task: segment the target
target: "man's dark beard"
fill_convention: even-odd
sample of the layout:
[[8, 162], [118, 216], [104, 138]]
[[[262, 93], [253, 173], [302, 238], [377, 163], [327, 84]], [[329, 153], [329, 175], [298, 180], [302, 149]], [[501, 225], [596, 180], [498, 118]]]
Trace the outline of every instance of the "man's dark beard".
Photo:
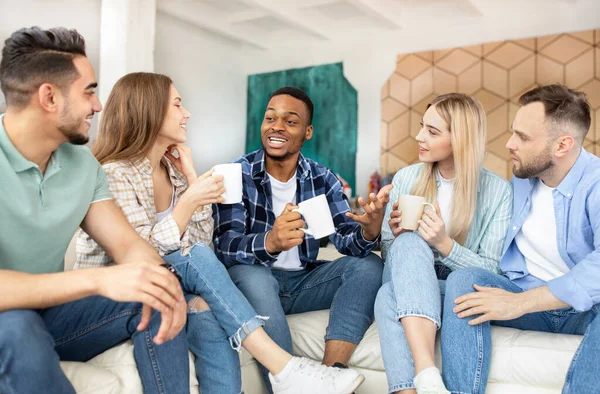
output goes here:
[[71, 144], [78, 145], [85, 145], [89, 141], [89, 137], [85, 135], [81, 134], [76, 131], [81, 124], [81, 120], [73, 119], [69, 110], [70, 106], [67, 104], [63, 110], [60, 117], [63, 123], [58, 127], [59, 129], [68, 140]]
[[520, 161], [521, 166], [518, 170], [516, 166], [513, 167], [513, 174], [518, 178], [523, 178], [521, 179], [537, 177], [541, 174], [550, 170], [553, 166], [551, 153], [551, 144], [548, 144], [542, 153], [537, 156], [532, 158], [525, 163]]
[[76, 145], [84, 145], [88, 143], [89, 137], [85, 135], [79, 133], [75, 131], [77, 126], [69, 125], [63, 125], [58, 128], [68, 139], [69, 143]]

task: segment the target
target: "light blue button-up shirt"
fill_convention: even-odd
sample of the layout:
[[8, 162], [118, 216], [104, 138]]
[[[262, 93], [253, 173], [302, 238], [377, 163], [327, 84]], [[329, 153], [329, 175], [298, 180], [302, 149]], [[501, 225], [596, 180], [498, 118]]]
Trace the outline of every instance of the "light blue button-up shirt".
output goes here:
[[500, 268], [509, 279], [526, 291], [546, 284], [556, 297], [579, 311], [587, 311], [595, 304], [600, 303], [600, 159], [582, 149], [579, 157], [566, 176], [553, 192], [558, 252], [570, 270], [565, 274], [546, 283], [528, 272], [525, 260], [515, 241], [515, 237], [522, 227], [530, 211], [532, 194], [538, 178], [522, 179], [513, 177], [512, 182], [514, 190], [514, 207], [513, 216], [504, 247], [505, 253], [501, 261]]
[[[477, 205], [471, 226], [464, 247], [453, 240], [453, 247], [449, 255], [440, 259], [441, 263], [452, 271], [468, 267], [480, 267], [495, 273], [499, 273], [499, 262], [502, 255], [504, 242], [510, 221], [512, 209], [512, 190], [510, 184], [504, 179], [482, 167], [479, 179]], [[423, 162], [403, 168], [397, 172], [392, 181], [394, 187], [390, 192], [390, 200], [386, 207], [381, 233], [382, 240], [381, 247], [384, 260], [387, 256], [387, 252], [395, 238], [392, 233], [389, 224], [393, 205], [401, 194], [410, 194], [414, 185], [423, 166]]]

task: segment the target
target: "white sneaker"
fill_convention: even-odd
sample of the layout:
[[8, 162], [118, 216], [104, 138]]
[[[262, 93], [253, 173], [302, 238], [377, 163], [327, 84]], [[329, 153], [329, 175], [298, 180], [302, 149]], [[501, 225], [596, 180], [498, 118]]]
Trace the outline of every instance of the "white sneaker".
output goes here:
[[302, 357], [293, 357], [282, 371], [276, 375], [268, 374], [274, 394], [351, 394], [364, 380], [364, 376], [352, 369], [342, 369], [323, 365], [316, 361]]
[[416, 387], [417, 394], [451, 394], [446, 388], [444, 384], [439, 370], [435, 367], [431, 367], [423, 370], [414, 378], [414, 382]]

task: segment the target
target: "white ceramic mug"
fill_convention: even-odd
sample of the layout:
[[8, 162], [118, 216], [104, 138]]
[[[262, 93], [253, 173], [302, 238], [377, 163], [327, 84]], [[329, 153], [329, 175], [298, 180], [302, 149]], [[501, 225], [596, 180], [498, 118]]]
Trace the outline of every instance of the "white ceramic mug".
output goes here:
[[429, 205], [435, 212], [435, 207], [431, 204], [426, 202], [424, 197], [412, 195], [400, 195], [398, 199], [398, 208], [402, 213], [400, 226], [404, 229], [411, 230], [415, 230], [419, 227], [418, 221], [421, 220], [425, 207]]
[[335, 228], [327, 199], [325, 195], [323, 194], [301, 202], [298, 204], [299, 208], [293, 211], [298, 212], [303, 216], [308, 228], [301, 228], [302, 231], [316, 239], [324, 238], [335, 232]]
[[224, 178], [224, 186], [226, 191], [222, 195], [225, 201], [221, 204], [234, 204], [242, 202], [242, 170], [241, 163], [230, 163], [226, 164], [221, 164], [214, 166], [214, 175], [222, 175]]

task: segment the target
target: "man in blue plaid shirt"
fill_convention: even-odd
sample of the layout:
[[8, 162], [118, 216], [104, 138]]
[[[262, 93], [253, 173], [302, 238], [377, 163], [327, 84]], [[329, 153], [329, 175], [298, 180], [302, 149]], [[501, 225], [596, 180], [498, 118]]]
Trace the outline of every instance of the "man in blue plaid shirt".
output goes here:
[[[287, 87], [272, 92], [261, 128], [261, 139], [263, 148], [239, 158], [243, 174], [243, 203], [228, 205], [219, 204], [214, 210], [215, 227], [214, 242], [216, 254], [227, 267], [234, 282], [260, 315], [270, 316], [264, 328], [271, 338], [288, 352], [292, 352], [292, 341], [285, 315], [330, 308], [330, 319], [325, 338], [326, 344], [323, 364], [345, 366], [357, 345], [372, 322], [374, 301], [381, 282], [383, 265], [381, 259], [371, 252], [378, 243], [386, 203], [389, 199], [390, 186], [383, 189], [377, 195], [371, 194], [369, 203], [358, 199], [365, 212], [359, 216], [352, 214], [340, 181], [328, 168], [304, 157], [300, 152], [303, 143], [313, 136], [312, 120], [314, 107], [309, 97], [299, 89]], [[293, 212], [298, 203], [322, 194], [326, 195], [336, 230], [330, 237], [337, 250], [346, 256], [331, 262], [317, 260], [319, 241], [301, 231], [306, 226], [298, 212]], [[266, 384], [270, 387], [266, 372], [263, 368]]]

